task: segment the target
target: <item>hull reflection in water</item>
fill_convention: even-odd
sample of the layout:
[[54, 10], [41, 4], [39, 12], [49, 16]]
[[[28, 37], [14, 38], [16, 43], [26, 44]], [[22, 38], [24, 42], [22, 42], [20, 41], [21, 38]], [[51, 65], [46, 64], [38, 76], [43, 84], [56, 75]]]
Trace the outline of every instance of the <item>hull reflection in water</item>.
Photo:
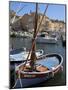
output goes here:
[[[37, 84], [46, 80], [52, 77], [54, 77], [54, 74], [58, 73], [61, 69], [63, 61], [63, 59], [61, 55], [55, 54], [48, 54], [43, 56], [42, 56], [39, 58], [38, 59], [36, 62], [36, 70], [32, 71], [29, 71], [28, 68], [30, 61], [31, 60], [28, 60], [25, 67], [24, 66], [25, 63], [25, 62], [17, 66], [16, 67], [16, 73], [18, 77], [16, 79], [16, 83], [14, 87], [14, 88], [27, 87], [32, 85]], [[24, 71], [23, 68], [23, 66], [24, 67]]]

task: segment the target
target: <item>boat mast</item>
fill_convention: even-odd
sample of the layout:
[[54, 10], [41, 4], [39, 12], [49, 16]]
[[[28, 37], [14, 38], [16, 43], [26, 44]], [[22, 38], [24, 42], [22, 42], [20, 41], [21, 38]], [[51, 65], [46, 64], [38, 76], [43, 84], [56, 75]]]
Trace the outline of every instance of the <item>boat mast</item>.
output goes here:
[[[31, 70], [35, 70], [35, 60], [37, 59], [36, 56], [35, 49], [36, 51], [36, 44], [35, 39], [36, 37], [37, 27], [38, 15], [37, 16], [38, 8], [38, 3], [36, 3], [36, 9], [35, 18], [34, 31], [32, 42], [33, 47], [32, 48], [31, 56], [30, 59], [31, 61], [30, 62]], [[34, 46], [33, 44], [34, 42]]]

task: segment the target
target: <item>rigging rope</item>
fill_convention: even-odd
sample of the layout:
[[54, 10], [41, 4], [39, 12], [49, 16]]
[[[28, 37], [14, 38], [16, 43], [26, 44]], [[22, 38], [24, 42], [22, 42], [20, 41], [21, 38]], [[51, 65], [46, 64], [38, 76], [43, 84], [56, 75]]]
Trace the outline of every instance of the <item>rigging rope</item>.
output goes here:
[[17, 86], [18, 80], [19, 79], [21, 87], [22, 89], [22, 84], [20, 76], [20, 72], [19, 70], [18, 76], [19, 76], [14, 85], [12, 88], [15, 88], [16, 84]]
[[[18, 78], [16, 81], [13, 87], [11, 88], [15, 88], [16, 84], [17, 86], [18, 80], [19, 78], [19, 81], [22, 89], [22, 84], [20, 76], [20, 71], [22, 70], [19, 70], [18, 73]], [[16, 67], [16, 66], [15, 65], [15, 67]], [[15, 73], [15, 75], [16, 75], [16, 74]]]
[[48, 6], [47, 4], [43, 17], [42, 15], [42, 18], [38, 27], [35, 38], [34, 39], [34, 43], [33, 41], [32, 46], [30, 50], [26, 60], [28, 59], [32, 49], [34, 45], [35, 40], [39, 31], [41, 24], [44, 18], [44, 16], [47, 10]]

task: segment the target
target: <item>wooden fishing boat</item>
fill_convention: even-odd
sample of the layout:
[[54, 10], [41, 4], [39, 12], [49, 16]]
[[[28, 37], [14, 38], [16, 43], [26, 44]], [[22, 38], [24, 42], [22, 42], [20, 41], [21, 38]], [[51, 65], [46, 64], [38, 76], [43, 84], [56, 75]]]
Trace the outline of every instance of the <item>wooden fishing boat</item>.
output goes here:
[[[16, 75], [17, 73], [19, 77], [20, 74], [20, 78], [18, 77], [17, 76], [18, 83], [16, 85], [16, 89], [17, 87], [21, 87], [20, 84], [19, 79], [21, 78], [22, 87], [25, 87], [30, 86], [35, 84], [40, 83], [50, 78], [54, 77], [54, 74], [58, 73], [61, 69], [62, 71], [62, 66], [63, 60], [62, 56], [61, 56], [57, 54], [46, 54], [48, 55], [41, 56], [41, 57], [36, 60], [38, 60], [35, 65], [36, 67], [35, 66], [36, 69], [32, 71], [30, 69], [29, 71], [30, 65], [29, 66], [30, 61], [29, 59], [25, 67], [24, 66], [25, 62], [20, 65], [16, 67]], [[24, 67], [24, 71], [23, 69]]]
[[[39, 27], [37, 27], [38, 14], [37, 13], [38, 5], [36, 2], [36, 7], [35, 22], [34, 33], [32, 42], [32, 46], [29, 52], [26, 60], [24, 60], [26, 61], [20, 64], [21, 65], [16, 66], [15, 71], [16, 71], [16, 75], [17, 75], [15, 84], [13, 88], [27, 87], [32, 85], [37, 84], [46, 80], [54, 76], [54, 74], [58, 73], [61, 69], [63, 61], [63, 57], [60, 55], [55, 53], [43, 55], [39, 57], [37, 57], [35, 52], [36, 50], [36, 37], [39, 30], [39, 28], [41, 25], [42, 21], [44, 17], [44, 14], [43, 16], [39, 25]], [[47, 10], [48, 6], [49, 5], [47, 5], [44, 13], [45, 14]], [[30, 55], [30, 60], [29, 58]]]

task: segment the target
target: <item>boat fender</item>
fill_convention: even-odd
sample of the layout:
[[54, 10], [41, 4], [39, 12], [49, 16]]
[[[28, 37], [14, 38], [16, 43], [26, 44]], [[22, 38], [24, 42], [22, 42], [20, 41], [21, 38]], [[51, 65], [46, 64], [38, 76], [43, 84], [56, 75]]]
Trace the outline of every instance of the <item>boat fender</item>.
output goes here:
[[26, 51], [26, 47], [22, 48], [25, 50], [23, 51]]
[[43, 54], [43, 50], [40, 50], [40, 53]]

